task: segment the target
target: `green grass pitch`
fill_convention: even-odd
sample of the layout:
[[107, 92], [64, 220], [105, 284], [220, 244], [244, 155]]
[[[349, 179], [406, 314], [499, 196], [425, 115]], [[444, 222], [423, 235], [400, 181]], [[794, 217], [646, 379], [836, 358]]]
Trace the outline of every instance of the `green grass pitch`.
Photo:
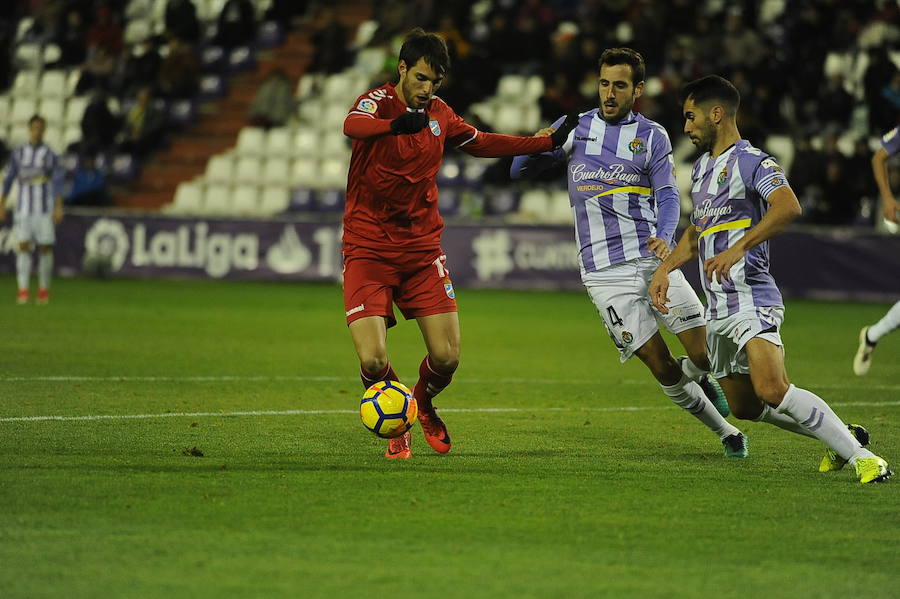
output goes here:
[[[737, 422], [750, 437], [751, 459], [725, 459], [717, 438], [666, 399], [640, 363], [621, 364], [586, 294], [458, 290], [463, 334], [462, 364], [453, 383], [438, 401], [455, 443], [446, 457], [431, 452], [416, 426], [411, 461], [384, 460], [384, 443], [363, 429], [356, 412], [362, 390], [337, 286], [210, 282], [58, 280], [50, 306], [14, 306], [14, 279], [0, 276], [0, 356], [0, 598], [376, 597], [509, 598], [684, 597], [898, 597], [900, 554], [900, 477], [880, 485], [859, 485], [850, 470], [819, 474], [820, 444], [762, 424]], [[900, 333], [882, 341], [868, 377], [854, 378], [850, 367], [859, 328], [880, 318], [888, 306], [789, 301], [783, 331], [791, 380], [822, 395], [845, 420], [869, 427], [876, 452], [900, 467]], [[403, 322], [388, 334], [392, 364], [410, 386], [424, 351], [415, 323]]]

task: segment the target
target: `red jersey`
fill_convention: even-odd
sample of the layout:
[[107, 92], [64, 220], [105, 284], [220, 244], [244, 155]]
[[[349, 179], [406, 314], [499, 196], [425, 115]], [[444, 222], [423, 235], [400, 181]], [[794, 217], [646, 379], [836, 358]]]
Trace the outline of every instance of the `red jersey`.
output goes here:
[[390, 122], [408, 110], [405, 104], [398, 98], [394, 84], [388, 83], [359, 97], [350, 110], [344, 122], [344, 133], [353, 139], [347, 187], [343, 241], [347, 244], [378, 249], [428, 250], [439, 247], [444, 224], [438, 209], [437, 174], [441, 165], [445, 146], [456, 147], [474, 156], [493, 157], [541, 153], [553, 148], [549, 137], [516, 137], [480, 132], [461, 118], [441, 98], [433, 97], [425, 109], [430, 124], [417, 133], [397, 135], [390, 134]]

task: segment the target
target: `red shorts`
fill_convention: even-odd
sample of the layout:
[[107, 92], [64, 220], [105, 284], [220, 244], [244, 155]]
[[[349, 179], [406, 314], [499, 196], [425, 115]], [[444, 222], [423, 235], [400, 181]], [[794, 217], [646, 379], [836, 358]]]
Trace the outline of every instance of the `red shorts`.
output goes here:
[[393, 306], [394, 302], [406, 319], [458, 311], [449, 271], [445, 266], [446, 258], [441, 249], [422, 251], [388, 251], [345, 245], [343, 259], [343, 289], [347, 323], [369, 316], [381, 316], [388, 319], [388, 328], [396, 324]]

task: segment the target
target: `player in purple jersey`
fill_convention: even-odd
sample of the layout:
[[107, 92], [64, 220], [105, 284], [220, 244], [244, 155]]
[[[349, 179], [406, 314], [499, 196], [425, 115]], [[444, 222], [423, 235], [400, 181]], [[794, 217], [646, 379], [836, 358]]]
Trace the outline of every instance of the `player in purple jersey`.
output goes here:
[[[896, 127], [882, 137], [882, 147], [875, 152], [871, 161], [873, 173], [879, 190], [882, 201], [884, 219], [898, 224], [898, 214], [900, 214], [900, 206], [895, 199], [891, 189], [887, 163], [889, 158], [900, 153], [900, 127]], [[862, 328], [859, 334], [859, 345], [853, 361], [853, 370], [856, 375], [861, 376], [867, 373], [871, 365], [871, 357], [877, 343], [881, 338], [900, 327], [900, 302], [896, 302], [889, 310], [885, 316], [876, 323]]]
[[[646, 287], [661, 258], [668, 254], [680, 211], [668, 133], [659, 124], [631, 110], [643, 90], [645, 69], [642, 55], [628, 48], [613, 48], [601, 54], [599, 77], [599, 107], [580, 115], [578, 123], [560, 149], [539, 155], [515, 157], [511, 170], [512, 178], [526, 177], [556, 164], [568, 164], [568, 187], [583, 282], [624, 362], [634, 354], [646, 365], [671, 400], [697, 418], [719, 437], [728, 457], [748, 457], [747, 438], [724, 418], [729, 413], [722, 389], [709, 377], [702, 303], [678, 270], [670, 277], [677, 304], [666, 317], [656, 312], [649, 300]], [[659, 323], [678, 336], [689, 356], [676, 361], [659, 331]], [[541, 129], [536, 135], [549, 135], [554, 128]]]
[[683, 90], [684, 131], [695, 145], [706, 151], [694, 165], [692, 178], [693, 224], [685, 232], [675, 249], [661, 264], [650, 282], [649, 293], [656, 307], [663, 313], [669, 311], [669, 272], [698, 255], [707, 298], [708, 342], [712, 372], [725, 391], [731, 410], [738, 418], [762, 421], [822, 441], [829, 449], [820, 464], [819, 471], [839, 470], [850, 461], [861, 483], [880, 482], [893, 474], [884, 460], [867, 450], [868, 431], [857, 425], [846, 426], [822, 398], [790, 383], [784, 365], [784, 350], [779, 331], [783, 317], [782, 299], [768, 270], [768, 240], [786, 228], [802, 211], [777, 161], [741, 139], [735, 120], [740, 101], [739, 91], [726, 79], [713, 75], [688, 83]]
[[18, 147], [12, 152], [7, 174], [0, 195], [0, 223], [6, 219], [6, 199], [14, 181], [18, 182], [18, 198], [13, 209], [14, 216], [13, 233], [18, 245], [16, 264], [18, 288], [17, 303], [24, 304], [29, 300], [29, 282], [31, 273], [33, 244], [37, 244], [39, 251], [38, 272], [39, 286], [36, 303], [45, 304], [49, 301], [49, 289], [52, 270], [55, 235], [54, 226], [62, 220], [61, 171], [58, 156], [42, 141], [46, 123], [42, 117], [35, 115], [29, 121], [29, 142]]

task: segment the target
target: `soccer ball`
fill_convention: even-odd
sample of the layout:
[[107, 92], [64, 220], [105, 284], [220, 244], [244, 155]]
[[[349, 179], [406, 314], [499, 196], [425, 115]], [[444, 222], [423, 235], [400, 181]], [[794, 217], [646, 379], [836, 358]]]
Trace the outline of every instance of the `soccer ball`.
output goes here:
[[402, 384], [396, 381], [381, 381], [374, 384], [365, 391], [360, 403], [360, 416], [364, 426], [378, 436], [384, 438], [392, 438], [399, 437], [411, 428], [416, 421], [417, 413], [417, 403], [410, 390]]

